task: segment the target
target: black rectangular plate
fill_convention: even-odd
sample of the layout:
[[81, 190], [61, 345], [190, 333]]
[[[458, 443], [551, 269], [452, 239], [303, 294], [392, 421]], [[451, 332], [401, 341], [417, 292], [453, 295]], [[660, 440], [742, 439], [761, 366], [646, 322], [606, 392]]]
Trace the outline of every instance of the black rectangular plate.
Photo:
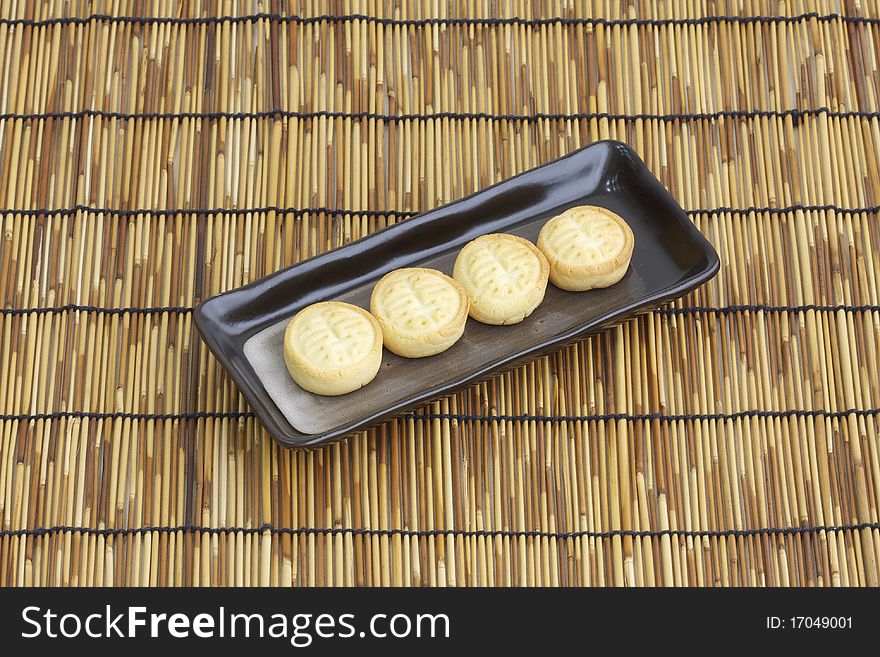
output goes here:
[[[710, 279], [720, 267], [716, 252], [654, 175], [626, 144], [605, 140], [480, 191], [472, 195], [203, 302], [195, 309], [195, 322], [209, 348], [228, 371], [270, 434], [286, 446], [311, 446], [345, 436], [533, 358], [678, 297]], [[278, 362], [283, 362], [283, 351], [275, 329], [306, 305], [323, 300], [346, 300], [368, 308], [373, 285], [384, 274], [398, 267], [429, 266], [450, 273], [457, 253], [465, 243], [485, 233], [508, 232], [534, 240], [546, 220], [569, 207], [584, 204], [602, 205], [620, 214], [630, 225], [636, 238], [631, 268], [618, 285], [584, 293], [564, 292], [549, 284], [543, 304], [522, 323], [507, 327], [487, 326], [469, 319], [462, 339], [446, 352], [424, 359], [408, 360], [384, 351], [382, 368], [374, 381], [358, 391], [339, 397], [322, 397], [298, 390], [302, 426], [310, 426], [311, 434], [297, 429], [273, 400], [245, 354], [244, 345], [253, 335], [266, 348], [277, 349]]]

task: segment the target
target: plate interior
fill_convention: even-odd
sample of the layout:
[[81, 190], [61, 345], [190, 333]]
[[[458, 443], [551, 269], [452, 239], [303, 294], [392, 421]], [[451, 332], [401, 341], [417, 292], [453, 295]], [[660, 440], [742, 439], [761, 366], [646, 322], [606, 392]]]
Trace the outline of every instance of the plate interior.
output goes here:
[[[354, 392], [334, 397], [322, 396], [305, 391], [294, 382], [287, 371], [283, 357], [283, 337], [288, 318], [277, 322], [249, 338], [244, 345], [244, 353], [267, 392], [292, 426], [303, 433], [314, 434], [328, 431], [341, 424], [351, 422], [362, 416], [376, 414], [411, 393], [415, 384], [450, 385], [464, 374], [479, 371], [512, 353], [523, 351], [551, 335], [566, 333], [589, 321], [606, 315], [620, 305], [621, 299], [636, 300], [644, 296], [647, 288], [635, 262], [621, 281], [613, 287], [581, 293], [564, 292], [549, 283], [543, 303], [520, 324], [508, 326], [490, 326], [468, 318], [463, 337], [445, 352], [427, 358], [409, 359], [398, 356], [385, 349], [380, 370], [373, 382]], [[372, 281], [336, 298], [368, 309], [374, 283]], [[451, 275], [458, 249], [438, 257], [419, 262], [416, 266], [431, 267]], [[545, 220], [537, 220], [508, 231], [535, 241]]]

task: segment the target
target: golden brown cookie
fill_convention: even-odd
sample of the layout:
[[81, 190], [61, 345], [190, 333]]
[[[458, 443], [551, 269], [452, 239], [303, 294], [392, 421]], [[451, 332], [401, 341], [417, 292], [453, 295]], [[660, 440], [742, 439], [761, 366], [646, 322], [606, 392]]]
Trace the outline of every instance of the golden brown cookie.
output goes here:
[[396, 354], [411, 358], [430, 356], [446, 350], [460, 338], [464, 330], [468, 312], [469, 301], [464, 288], [454, 280], [437, 270], [425, 268], [403, 268], [388, 273], [375, 285], [371, 298], [370, 311], [379, 322], [383, 335], [385, 347]]
[[453, 277], [464, 287], [470, 300], [470, 316], [483, 323], [500, 325], [518, 323], [531, 314], [544, 298], [549, 272], [547, 259], [535, 245], [523, 238], [507, 234], [488, 234], [471, 241], [459, 253], [454, 266]]
[[604, 208], [595, 206], [578, 206], [569, 209], [548, 221], [541, 230], [537, 244], [550, 263], [550, 281], [559, 288], [571, 291], [582, 291], [610, 286], [618, 282], [628, 269], [633, 251], [634, 243], [633, 232], [625, 221], [617, 214]]
[[286, 327], [284, 338], [284, 355], [287, 368], [295, 382], [306, 390], [317, 394], [334, 396], [354, 391], [370, 382], [376, 375], [381, 364], [382, 354], [382, 333], [379, 324], [372, 315], [360, 307], [345, 302], [322, 302], [308, 306], [295, 315]]

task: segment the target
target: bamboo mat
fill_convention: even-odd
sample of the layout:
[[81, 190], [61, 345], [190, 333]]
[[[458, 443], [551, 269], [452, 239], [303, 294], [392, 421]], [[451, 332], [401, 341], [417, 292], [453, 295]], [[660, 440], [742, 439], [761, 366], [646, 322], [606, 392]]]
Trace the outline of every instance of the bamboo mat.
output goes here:
[[[875, 1], [425, 2], [390, 1], [201, 3], [48, 1], [3, 3], [0, 9], [0, 360], [0, 581], [5, 585], [877, 585], [880, 550], [880, 375], [880, 173], [880, 113], [878, 109], [880, 9]], [[196, 302], [605, 138], [621, 139], [635, 148], [719, 251], [723, 268], [713, 281], [681, 301], [340, 443], [309, 452], [275, 446], [194, 331], [191, 309]]]

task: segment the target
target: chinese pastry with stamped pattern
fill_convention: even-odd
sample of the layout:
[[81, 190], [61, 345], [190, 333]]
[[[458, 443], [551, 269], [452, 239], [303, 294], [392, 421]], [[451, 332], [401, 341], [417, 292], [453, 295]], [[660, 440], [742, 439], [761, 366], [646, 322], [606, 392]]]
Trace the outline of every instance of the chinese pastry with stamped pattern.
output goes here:
[[470, 316], [483, 323], [498, 325], [515, 324], [529, 316], [544, 298], [549, 272], [548, 261], [538, 248], [528, 240], [517, 236], [499, 233], [483, 235], [470, 242], [460, 251], [454, 266], [453, 277], [464, 287], [470, 300]]
[[446, 350], [462, 336], [468, 314], [469, 302], [464, 288], [450, 277], [435, 269], [423, 268], [403, 268], [388, 273], [377, 283], [372, 292], [370, 308], [381, 328], [385, 347], [397, 355], [410, 358], [431, 356]]
[[331, 301], [313, 304], [298, 312], [287, 325], [284, 336], [284, 357], [288, 371], [296, 383], [309, 392], [331, 396], [342, 395], [358, 389], [372, 381], [380, 368], [382, 357], [382, 332], [377, 320], [366, 310], [348, 303]]
[[582, 291], [610, 286], [618, 282], [628, 269], [634, 248], [634, 238], [632, 230], [619, 215], [602, 207], [592, 206], [577, 206], [569, 209], [548, 221], [541, 229], [537, 244], [550, 263], [550, 281], [560, 289], [571, 291]]

